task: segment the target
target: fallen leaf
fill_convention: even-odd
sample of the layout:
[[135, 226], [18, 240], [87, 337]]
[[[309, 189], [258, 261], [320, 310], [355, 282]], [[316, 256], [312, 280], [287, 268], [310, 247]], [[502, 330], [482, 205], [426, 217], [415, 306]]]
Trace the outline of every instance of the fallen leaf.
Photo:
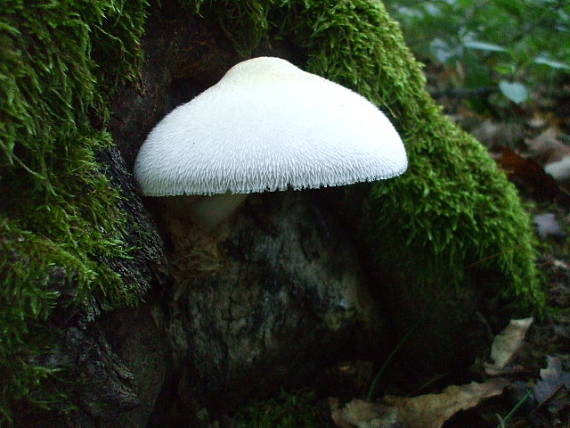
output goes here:
[[570, 181], [570, 156], [565, 156], [560, 160], [550, 163], [546, 164], [544, 168], [545, 172], [554, 178], [555, 181], [559, 183], [565, 183]]
[[499, 152], [498, 162], [507, 173], [510, 179], [518, 184], [532, 194], [538, 199], [548, 199], [556, 201], [565, 206], [570, 206], [570, 195], [561, 189], [555, 179], [550, 175], [546, 173], [541, 165], [532, 159], [527, 159], [521, 156], [508, 147], [501, 146], [496, 148]]
[[538, 214], [533, 217], [533, 221], [537, 227], [537, 231], [539, 235], [543, 240], [550, 236], [561, 239], [566, 237], [566, 235], [557, 221], [555, 215], [552, 213], [546, 213], [542, 214]]
[[534, 158], [538, 160], [541, 164], [546, 164], [558, 161], [564, 157], [570, 155], [570, 147], [562, 142], [559, 138], [561, 132], [559, 128], [551, 126], [534, 138], [526, 140], [527, 145], [532, 152]]
[[557, 269], [566, 271], [570, 270], [570, 266], [561, 260], [555, 259], [550, 263]]
[[497, 368], [491, 364], [485, 364], [485, 374], [489, 376], [510, 376], [519, 374], [524, 373], [529, 373], [531, 370], [528, 368], [521, 365], [509, 365], [505, 367], [501, 368]]
[[512, 359], [522, 344], [529, 328], [533, 321], [532, 316], [530, 318], [511, 320], [508, 326], [503, 329], [494, 339], [491, 349], [491, 354], [492, 364], [485, 364], [485, 370], [488, 375], [497, 375]]
[[533, 390], [534, 396], [539, 406], [543, 405], [548, 400], [555, 395], [558, 390], [563, 387], [570, 389], [570, 373], [562, 371], [562, 365], [560, 359], [552, 356], [547, 356], [547, 367], [540, 370], [540, 374], [541, 380], [534, 386]]
[[502, 394], [503, 389], [511, 383], [503, 378], [496, 378], [483, 383], [472, 382], [466, 385], [457, 386], [453, 385], [448, 387], [440, 394], [428, 394], [410, 398], [390, 396], [385, 396], [384, 401], [398, 409], [398, 417], [404, 428], [439, 428], [457, 412], [475, 407], [485, 399]]
[[486, 119], [481, 122], [478, 120], [478, 125], [469, 131], [471, 134], [480, 141], [489, 146], [498, 143], [509, 145], [514, 145], [524, 137], [524, 129], [521, 124], [500, 122], [493, 121], [492, 119]]
[[332, 411], [331, 415], [333, 420], [337, 427], [344, 428], [397, 428], [401, 426], [396, 409], [392, 407], [381, 404], [355, 399], [348, 403], [342, 408], [339, 407], [337, 399], [329, 399]]
[[533, 111], [533, 115], [527, 122], [530, 127], [535, 128], [542, 128], [548, 124], [547, 119], [542, 112], [535, 111], [534, 113]]

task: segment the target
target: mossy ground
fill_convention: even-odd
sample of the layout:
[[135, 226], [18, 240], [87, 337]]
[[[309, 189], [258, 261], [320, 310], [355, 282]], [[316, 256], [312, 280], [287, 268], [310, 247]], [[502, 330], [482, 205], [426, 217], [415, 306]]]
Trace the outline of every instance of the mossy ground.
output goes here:
[[[0, 189], [3, 195], [0, 216], [0, 332], [0, 374], [4, 378], [0, 390], [0, 415], [6, 420], [14, 403], [26, 399], [50, 407], [55, 398], [30, 393], [51, 371], [33, 364], [32, 356], [41, 354], [50, 341], [41, 340], [43, 324], [58, 301], [57, 277], [65, 278], [63, 287], [74, 290], [76, 305], [86, 296], [95, 294], [112, 305], [135, 304], [139, 298], [137, 291], [126, 289], [119, 276], [97, 261], [102, 257], [126, 257], [122, 239], [124, 219], [116, 205], [119, 197], [95, 162], [95, 153], [112, 142], [104, 127], [109, 116], [107, 102], [114, 89], [128, 79], [136, 78], [141, 56], [139, 44], [143, 32], [148, 4], [144, 1], [109, 0], [44, 2], [5, 0], [0, 9]], [[516, 297], [522, 306], [541, 307], [544, 301], [534, 263], [535, 259], [530, 225], [513, 188], [487, 155], [483, 147], [444, 118], [427, 93], [420, 68], [406, 48], [398, 26], [387, 15], [381, 2], [373, 0], [241, 0], [180, 0], [187, 10], [219, 21], [245, 57], [263, 41], [284, 37], [305, 51], [308, 70], [352, 88], [376, 103], [391, 117], [404, 138], [410, 158], [410, 170], [400, 179], [376, 184], [371, 196], [378, 221], [371, 247], [383, 269], [412, 269], [419, 282], [460, 284], [469, 265], [502, 273], [504, 279], [500, 293]]]
[[323, 403], [319, 403], [313, 391], [307, 390], [303, 391], [287, 392], [283, 391], [278, 397], [264, 401], [253, 402], [242, 408], [234, 417], [237, 428], [287, 428], [294, 427], [317, 428], [329, 425], [329, 421], [326, 417], [328, 409], [323, 409], [319, 407]]

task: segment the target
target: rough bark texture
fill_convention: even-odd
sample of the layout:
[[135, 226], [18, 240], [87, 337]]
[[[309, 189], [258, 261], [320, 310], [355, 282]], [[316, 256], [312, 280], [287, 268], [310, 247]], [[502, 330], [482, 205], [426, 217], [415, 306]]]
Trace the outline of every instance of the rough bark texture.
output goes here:
[[[298, 385], [316, 370], [339, 358], [342, 353], [348, 355], [368, 351], [382, 343], [382, 321], [367, 291], [367, 279], [360, 266], [353, 244], [328, 211], [317, 203], [314, 192], [286, 192], [252, 196], [225, 231], [220, 231], [214, 243], [209, 236], [195, 241], [197, 234], [176, 219], [170, 227], [176, 248], [171, 254], [176, 282], [171, 301], [170, 321], [167, 327], [177, 369], [182, 373], [178, 388], [183, 400], [208, 405], [230, 406], [252, 395], [266, 394], [284, 385]], [[358, 349], [357, 343], [368, 343], [368, 349]], [[203, 254], [204, 248], [213, 248], [215, 252]]]

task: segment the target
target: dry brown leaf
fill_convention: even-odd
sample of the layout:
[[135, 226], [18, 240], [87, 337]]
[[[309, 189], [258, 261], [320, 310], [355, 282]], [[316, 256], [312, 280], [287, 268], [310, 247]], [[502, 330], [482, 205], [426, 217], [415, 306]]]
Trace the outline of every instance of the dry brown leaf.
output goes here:
[[533, 388], [534, 396], [539, 406], [550, 399], [560, 388], [565, 387], [570, 390], [570, 373], [562, 371], [562, 365], [560, 359], [552, 356], [547, 356], [547, 368], [539, 370], [541, 379]]
[[526, 142], [529, 148], [533, 153], [533, 157], [543, 164], [546, 164], [558, 161], [564, 157], [570, 155], [570, 147], [565, 144], [559, 139], [561, 132], [557, 127], [549, 127], [539, 135], [532, 139], [527, 139]]
[[472, 382], [471, 384], [458, 386], [449, 386], [441, 394], [428, 394], [410, 398], [393, 396], [387, 396], [383, 398], [388, 405], [363, 401], [355, 399], [340, 408], [337, 400], [331, 399], [332, 418], [338, 428], [389, 428], [393, 427], [410, 428], [439, 428], [457, 412], [475, 407], [485, 399], [501, 394], [504, 388], [510, 384], [508, 380], [501, 378], [496, 378], [483, 383]]
[[503, 389], [511, 383], [503, 378], [496, 378], [483, 383], [474, 383], [458, 386], [449, 386], [441, 394], [428, 394], [410, 398], [386, 396], [384, 400], [398, 409], [398, 418], [403, 424], [403, 428], [439, 428], [457, 412], [475, 407], [483, 400], [501, 394]]
[[500, 154], [497, 160], [503, 169], [507, 172], [509, 179], [520, 185], [527, 191], [531, 193], [538, 199], [550, 199], [554, 200], [561, 197], [568, 196], [563, 194], [554, 178], [545, 172], [542, 166], [534, 160], [525, 158], [508, 147], [496, 147]]
[[495, 375], [509, 363], [522, 344], [529, 328], [533, 321], [532, 317], [523, 319], [511, 320], [508, 326], [501, 331], [494, 339], [491, 349], [491, 358], [494, 363], [485, 365], [485, 371], [490, 375]]
[[493, 145], [499, 143], [509, 145], [514, 145], [523, 138], [524, 134], [522, 125], [517, 123], [497, 122], [490, 119], [485, 119], [470, 131], [471, 134], [480, 141], [487, 145]]
[[338, 401], [335, 399], [330, 399], [331, 407], [332, 411], [331, 415], [333, 420], [337, 427], [344, 428], [382, 428], [401, 427], [396, 410], [392, 407], [376, 403], [355, 399], [348, 403], [342, 408], [338, 408]]
[[533, 111], [533, 116], [527, 122], [530, 127], [535, 128], [541, 128], [545, 127], [548, 123], [548, 117], [547, 117], [542, 113], [544, 112], [539, 112], [535, 111], [534, 113]]

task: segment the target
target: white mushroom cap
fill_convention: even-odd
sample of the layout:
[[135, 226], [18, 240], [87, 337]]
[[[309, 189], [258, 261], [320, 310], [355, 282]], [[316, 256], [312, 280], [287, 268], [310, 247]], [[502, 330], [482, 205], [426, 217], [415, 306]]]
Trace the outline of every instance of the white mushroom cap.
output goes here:
[[407, 157], [400, 137], [385, 115], [363, 97], [350, 90], [316, 75], [305, 72], [283, 59], [268, 57], [261, 57], [241, 62], [230, 69], [220, 81], [189, 102], [175, 109], [155, 126], [140, 149], [135, 166], [135, 176], [145, 196], [167, 196], [191, 194], [247, 193], [346, 185], [357, 182], [391, 178], [401, 174], [407, 169]]

